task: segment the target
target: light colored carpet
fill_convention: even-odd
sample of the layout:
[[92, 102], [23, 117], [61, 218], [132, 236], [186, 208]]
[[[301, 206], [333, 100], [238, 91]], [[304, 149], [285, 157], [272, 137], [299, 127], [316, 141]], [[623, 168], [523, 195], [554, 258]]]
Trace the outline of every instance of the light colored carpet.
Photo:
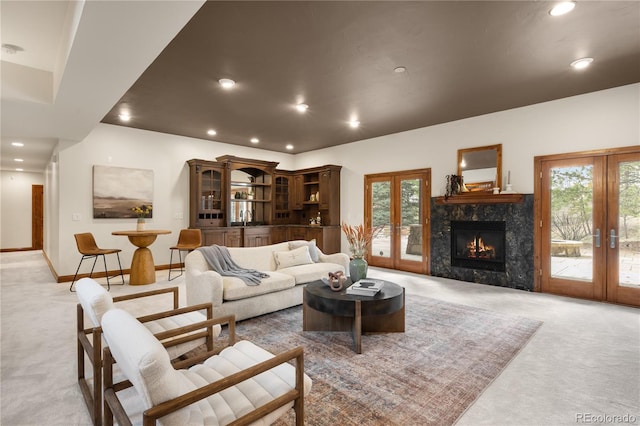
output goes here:
[[[444, 301], [486, 309], [490, 311], [538, 320], [544, 323], [530, 341], [458, 421], [457, 425], [573, 425], [587, 422], [578, 420], [606, 416], [600, 424], [616, 424], [612, 416], [635, 416], [634, 425], [640, 418], [640, 319], [639, 309], [424, 276], [370, 268], [371, 276], [397, 282], [407, 288], [407, 294], [417, 294]], [[76, 296], [68, 291], [68, 284], [55, 284], [41, 253], [37, 252], [0, 253], [0, 350], [1, 354], [0, 399], [0, 422], [3, 426], [26, 425], [89, 425], [90, 421], [76, 381], [75, 370], [75, 314]], [[111, 287], [114, 295], [176, 285], [182, 287], [181, 299], [184, 304], [183, 277], [167, 283], [167, 271], [158, 272], [158, 283], [147, 286]]]

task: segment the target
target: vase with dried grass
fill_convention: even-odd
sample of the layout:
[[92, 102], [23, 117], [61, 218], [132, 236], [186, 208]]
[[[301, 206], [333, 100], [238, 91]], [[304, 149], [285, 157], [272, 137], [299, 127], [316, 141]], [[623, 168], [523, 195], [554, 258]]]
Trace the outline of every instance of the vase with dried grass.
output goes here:
[[349, 274], [352, 282], [356, 282], [366, 277], [368, 269], [368, 263], [365, 259], [369, 245], [375, 236], [382, 230], [383, 226], [378, 226], [369, 228], [361, 224], [353, 226], [343, 222], [341, 227], [347, 239], [352, 258], [349, 264]]

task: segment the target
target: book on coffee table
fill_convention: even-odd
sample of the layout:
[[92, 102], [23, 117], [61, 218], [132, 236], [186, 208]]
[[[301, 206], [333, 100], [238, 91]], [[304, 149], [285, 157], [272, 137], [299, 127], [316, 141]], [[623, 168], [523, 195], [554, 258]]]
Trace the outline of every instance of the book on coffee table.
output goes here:
[[370, 279], [362, 279], [352, 284], [346, 291], [347, 294], [369, 296], [374, 296], [380, 291], [384, 284], [384, 281], [380, 280]]

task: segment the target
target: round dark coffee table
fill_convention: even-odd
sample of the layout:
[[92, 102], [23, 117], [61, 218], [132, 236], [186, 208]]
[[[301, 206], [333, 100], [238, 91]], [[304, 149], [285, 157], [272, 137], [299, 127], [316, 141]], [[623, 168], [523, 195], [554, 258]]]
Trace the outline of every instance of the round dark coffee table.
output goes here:
[[354, 349], [356, 353], [361, 353], [361, 333], [393, 332], [405, 332], [405, 312], [404, 308], [405, 296], [404, 288], [392, 282], [384, 281], [384, 285], [378, 294], [372, 297], [346, 294], [346, 287], [350, 286], [352, 282], [348, 281], [344, 289], [338, 292], [333, 291], [323, 281], [319, 280], [306, 285], [303, 292], [303, 331], [351, 331], [354, 339]]

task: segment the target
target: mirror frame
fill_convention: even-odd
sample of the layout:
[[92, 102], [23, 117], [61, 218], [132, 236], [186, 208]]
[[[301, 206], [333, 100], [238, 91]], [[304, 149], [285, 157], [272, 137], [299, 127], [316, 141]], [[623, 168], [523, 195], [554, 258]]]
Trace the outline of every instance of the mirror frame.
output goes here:
[[[496, 178], [495, 187], [502, 187], [502, 144], [497, 144], [495, 145], [483, 146], [479, 147], [460, 149], [458, 150], [457, 167], [457, 172], [459, 176], [463, 176], [463, 172], [461, 164], [464, 154], [474, 152], [496, 150]], [[492, 194], [493, 187], [487, 189], [486, 185], [482, 185], [476, 188], [470, 188], [466, 185], [472, 186], [475, 182], [467, 182], [463, 180], [464, 187], [469, 191], [461, 191], [461, 193], [471, 193], [475, 195], [486, 194]]]

